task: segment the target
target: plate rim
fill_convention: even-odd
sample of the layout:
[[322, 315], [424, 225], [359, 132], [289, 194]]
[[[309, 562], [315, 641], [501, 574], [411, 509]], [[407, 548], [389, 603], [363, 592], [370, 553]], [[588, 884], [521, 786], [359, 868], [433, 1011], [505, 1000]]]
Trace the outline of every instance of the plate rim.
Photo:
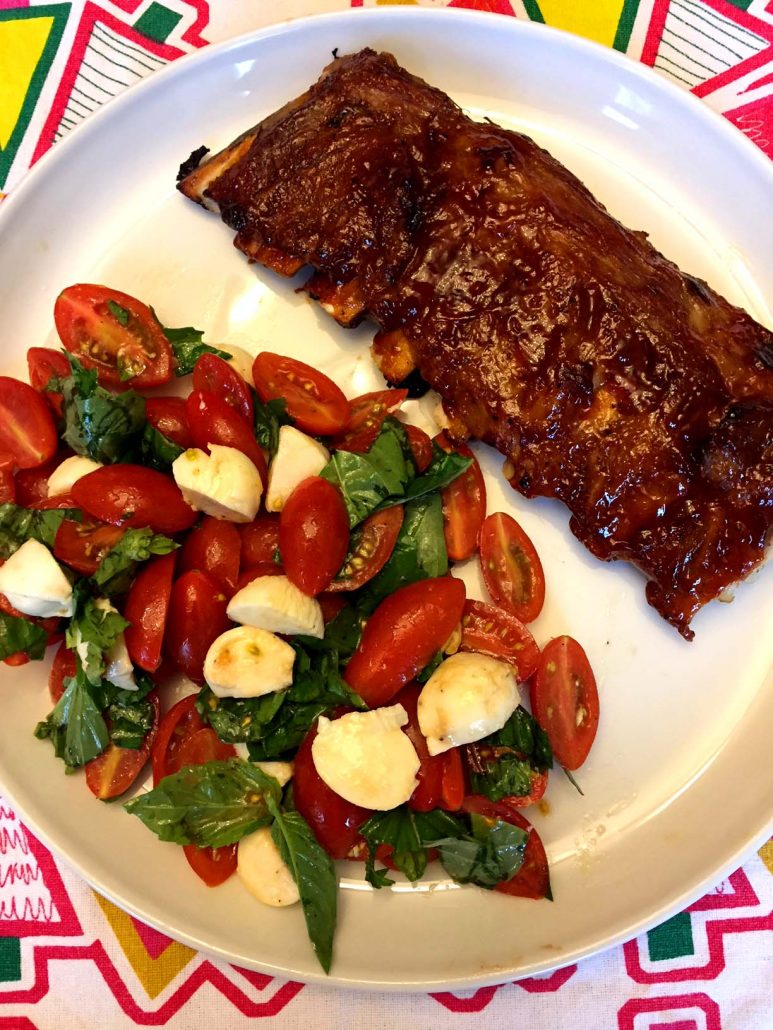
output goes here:
[[[166, 91], [168, 82], [185, 73], [190, 65], [228, 60], [228, 54], [251, 42], [258, 46], [273, 37], [305, 30], [309, 24], [342, 22], [345, 26], [358, 18], [389, 23], [442, 19], [485, 26], [491, 32], [492, 14], [485, 12], [416, 7], [412, 8], [361, 8], [290, 18], [256, 30], [250, 30], [181, 57], [125, 90], [100, 108], [53, 147], [22, 178], [0, 206], [0, 235], [14, 212], [53, 163], [66, 159], [70, 149], [88, 137], [87, 132], [100, 132], [107, 119], [120, 118], [122, 105], [131, 105], [140, 100], [144, 90]], [[310, 972], [253, 960], [250, 966], [272, 974], [341, 988], [387, 992], [420, 993], [439, 988], [465, 989], [496, 984], [561, 968], [624, 943], [681, 910], [745, 861], [773, 832], [773, 814], [762, 828], [734, 850], [718, 869], [690, 886], [669, 902], [623, 929], [574, 951], [569, 956], [533, 964], [527, 971], [504, 972], [401, 983]], [[499, 15], [498, 32], [532, 35], [548, 31], [571, 50], [584, 52], [661, 90], [669, 101], [682, 107], [692, 119], [698, 119], [726, 137], [730, 146], [746, 150], [746, 157], [773, 186], [773, 164], [749, 138], [703, 101], [643, 64], [603, 45], [552, 27]], [[55, 854], [62, 857], [82, 879], [121, 908], [202, 953], [224, 961], [233, 961], [233, 955], [157, 918], [86, 872], [81, 862], [72, 858], [67, 847], [51, 843], [47, 832], [10, 792], [9, 797], [22, 820]]]

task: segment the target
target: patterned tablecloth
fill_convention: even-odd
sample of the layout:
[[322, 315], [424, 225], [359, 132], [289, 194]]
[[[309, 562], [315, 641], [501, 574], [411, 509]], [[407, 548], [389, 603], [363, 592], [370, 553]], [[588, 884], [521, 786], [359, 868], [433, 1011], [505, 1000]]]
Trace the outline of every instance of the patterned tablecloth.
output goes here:
[[[259, 1017], [286, 1026], [524, 1027], [530, 1029], [589, 1026], [627, 1030], [765, 1030], [773, 1028], [773, 841], [706, 897], [646, 935], [606, 954], [551, 974], [461, 994], [444, 993], [416, 997], [354, 993], [284, 981], [211, 961], [133, 919], [94, 893], [21, 825], [10, 802], [0, 797], [0, 1030], [44, 1030], [142, 1025], [175, 1027], [240, 1027]], [[52, 145], [109, 98], [183, 54], [276, 20], [347, 6], [340, 0], [212, 0], [74, 0], [67, 2], [0, 0], [0, 189], [7, 192]], [[558, 26], [621, 50], [690, 90], [730, 120], [773, 159], [773, 0], [450, 0], [428, 0], [435, 6], [469, 7]], [[354, 8], [380, 1], [352, 0]]]

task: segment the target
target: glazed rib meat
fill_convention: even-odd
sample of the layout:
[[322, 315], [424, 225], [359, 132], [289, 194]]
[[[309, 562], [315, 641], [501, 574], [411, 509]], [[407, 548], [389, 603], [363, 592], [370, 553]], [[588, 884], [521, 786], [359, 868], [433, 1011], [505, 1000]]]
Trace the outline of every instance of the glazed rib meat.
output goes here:
[[365, 51], [334, 61], [310, 90], [181, 179], [180, 190], [215, 210], [236, 232], [235, 245], [251, 258], [288, 275], [311, 265], [307, 289], [345, 326], [369, 316], [378, 326], [372, 354], [388, 381], [399, 382], [415, 371], [440, 394], [455, 436], [484, 439], [505, 455], [511, 484], [525, 496], [557, 496], [570, 508], [572, 532], [599, 558], [630, 560], [646, 574], [648, 601], [689, 640], [693, 615], [762, 563], [773, 516], [773, 334], [657, 252], [642, 232], [629, 231], [614, 219], [573, 174], [527, 137], [486, 122], [471, 121], [447, 96], [401, 69], [390, 55]]

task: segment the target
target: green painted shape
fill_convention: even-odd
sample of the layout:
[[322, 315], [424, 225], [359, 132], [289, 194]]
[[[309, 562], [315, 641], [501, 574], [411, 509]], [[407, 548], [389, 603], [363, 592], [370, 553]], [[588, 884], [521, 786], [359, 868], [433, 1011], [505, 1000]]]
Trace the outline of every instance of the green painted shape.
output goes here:
[[0, 942], [0, 982], [20, 981], [21, 977], [21, 958], [20, 939], [13, 937], [1, 937]]
[[0, 10], [0, 21], [8, 21], [16, 19], [37, 19], [43, 17], [53, 17], [53, 23], [49, 35], [34, 72], [15, 127], [5, 148], [0, 150], [0, 188], [4, 185], [12, 163], [30, 122], [55, 55], [58, 49], [72, 4], [66, 4], [46, 5], [24, 8], [13, 8]]
[[545, 21], [539, 6], [537, 0], [523, 0], [525, 10], [530, 20], [534, 22], [543, 23]]
[[690, 914], [683, 911], [647, 933], [650, 961], [662, 961], [694, 954], [694, 947]]
[[613, 48], [623, 53], [627, 51], [639, 6], [639, 0], [625, 0], [613, 43]]
[[183, 16], [180, 13], [173, 11], [159, 3], [153, 2], [146, 10], [134, 25], [136, 30], [147, 37], [161, 43], [165, 41]]
[[728, 0], [726, 1], [736, 8], [745, 11], [747, 11], [752, 4], [753, 0]]

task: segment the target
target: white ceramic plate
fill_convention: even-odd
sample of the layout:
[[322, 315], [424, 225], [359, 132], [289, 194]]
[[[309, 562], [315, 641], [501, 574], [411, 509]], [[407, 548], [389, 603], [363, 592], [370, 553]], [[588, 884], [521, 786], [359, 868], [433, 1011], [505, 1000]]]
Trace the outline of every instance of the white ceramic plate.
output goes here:
[[[393, 51], [404, 65], [450, 93], [470, 109], [531, 133], [584, 179], [615, 214], [632, 227], [648, 229], [659, 249], [761, 318], [770, 319], [763, 298], [772, 298], [773, 167], [749, 142], [693, 98], [619, 55], [553, 31], [511, 20], [451, 11], [384, 10], [346, 13], [275, 27], [186, 58], [109, 105], [53, 151], [10, 198], [0, 214], [0, 325], [5, 371], [21, 373], [27, 346], [54, 342], [51, 307], [60, 288], [75, 281], [102, 281], [146, 299], [167, 324], [201, 326], [209, 339], [292, 353], [325, 368], [352, 396], [380, 385], [367, 353], [369, 330], [343, 331], [285, 281], [247, 265], [219, 221], [183, 199], [174, 189], [176, 166], [203, 142], [215, 149], [311, 84], [336, 46], [343, 53], [368, 45]], [[578, 776], [586, 794], [581, 798], [559, 773], [550, 785], [551, 813], [534, 815], [552, 861], [555, 903], [509, 899], [477, 889], [448, 889], [441, 870], [430, 885], [374, 893], [358, 880], [345, 879], [331, 983], [400, 989], [486, 984], [560, 966], [627, 938], [682, 907], [727, 872], [768, 832], [773, 804], [770, 728], [773, 723], [773, 684], [767, 676], [773, 611], [770, 569], [743, 586], [733, 606], [714, 604], [695, 620], [696, 641], [688, 645], [645, 604], [642, 578], [630, 567], [601, 565], [568, 532], [566, 510], [551, 502], [526, 502], [502, 485], [499, 457], [480, 447], [489, 487], [489, 509], [514, 511], [542, 553], [548, 584], [548, 604], [533, 628], [539, 642], [565, 631], [583, 641], [598, 675], [603, 715], [593, 755]], [[92, 884], [123, 907], [188, 944], [240, 964], [306, 980], [323, 979], [307, 942], [301, 911], [264, 909], [245, 894], [236, 879], [212, 892], [190, 875], [178, 849], [161, 843], [118, 806], [97, 805], [78, 776], [65, 777], [49, 746], [32, 738], [32, 726], [48, 710], [45, 667], [34, 665], [0, 674], [0, 777], [27, 821]]]

